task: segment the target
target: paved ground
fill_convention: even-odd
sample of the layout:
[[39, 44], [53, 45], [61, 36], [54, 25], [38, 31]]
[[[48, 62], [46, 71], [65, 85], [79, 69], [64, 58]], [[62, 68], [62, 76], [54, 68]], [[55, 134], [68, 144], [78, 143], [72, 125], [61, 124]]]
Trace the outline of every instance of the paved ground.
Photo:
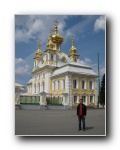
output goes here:
[[75, 136], [92, 135], [100, 135], [104, 136], [106, 131], [105, 130], [105, 110], [103, 109], [90, 109], [87, 111], [86, 122], [86, 131], [78, 131], [78, 119], [76, 114], [76, 110], [33, 110], [16, 110], [15, 113], [15, 135], [41, 135], [39, 136], [48, 135], [70, 135]]

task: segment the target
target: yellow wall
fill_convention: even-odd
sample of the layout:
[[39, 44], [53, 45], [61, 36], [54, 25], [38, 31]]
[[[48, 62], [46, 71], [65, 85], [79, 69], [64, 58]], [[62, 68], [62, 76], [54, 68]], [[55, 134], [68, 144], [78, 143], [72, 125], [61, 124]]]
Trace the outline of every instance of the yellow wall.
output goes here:
[[[93, 77], [85, 76], [78, 76], [78, 84], [78, 89], [73, 89], [73, 86], [72, 89], [72, 94], [76, 93], [81, 94], [85, 93], [86, 94], [95, 94], [95, 79]], [[90, 79], [94, 79], [94, 90], [90, 90], [89, 87], [89, 81]], [[81, 85], [81, 81], [84, 77], [86, 80], [86, 89], [82, 89]], [[72, 81], [74, 77], [77, 77], [77, 76], [72, 76]]]
[[[51, 90], [52, 95], [60, 95], [64, 93], [66, 93], [66, 89], [62, 89], [62, 81], [66, 76], [67, 75], [62, 75], [58, 77], [54, 77], [51, 81]], [[53, 89], [52, 85], [53, 81], [56, 81], [54, 80], [59, 80], [60, 82], [60, 90], [56, 90], [58, 89], [55, 90], [52, 90]]]
[[[97, 94], [95, 93], [95, 89], [96, 85], [95, 84], [96, 84], [95, 79], [94, 77], [85, 75], [83, 76], [84, 75], [74, 76], [73, 74], [72, 79], [72, 97], [73, 105], [77, 105], [75, 104], [74, 103], [73, 97], [76, 93], [80, 99], [81, 97], [84, 93], [87, 97], [87, 105], [91, 104], [88, 102], [90, 102], [89, 98], [91, 98], [88, 96], [93, 95]], [[51, 90], [52, 95], [60, 95], [64, 93], [66, 93], [66, 89], [62, 89], [62, 81], [64, 77], [65, 79], [65, 75], [59, 77], [55, 77], [55, 78], [51, 80]], [[53, 89], [52, 86], [52, 82], [56, 80], [59, 80], [60, 82], [60, 90], [52, 90]], [[78, 87], [77, 89], [73, 89], [73, 80], [75, 77], [78, 78]], [[86, 89], [83, 90], [81, 86], [81, 81], [83, 78], [86, 79]], [[89, 89], [89, 83], [90, 79], [93, 79], [94, 82], [94, 89], [92, 90]], [[95, 99], [95, 97], [93, 98]], [[95, 100], [93, 101], [95, 102]]]

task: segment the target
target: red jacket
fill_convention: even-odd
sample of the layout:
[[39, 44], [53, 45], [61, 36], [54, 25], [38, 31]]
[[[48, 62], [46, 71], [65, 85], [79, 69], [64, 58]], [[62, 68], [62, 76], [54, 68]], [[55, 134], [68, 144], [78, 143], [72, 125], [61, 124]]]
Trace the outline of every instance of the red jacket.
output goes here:
[[[87, 109], [85, 105], [83, 103], [82, 106], [82, 116], [86, 115], [87, 114], [86, 111], [87, 113]], [[77, 107], [77, 114], [79, 117], [80, 112], [79, 114], [80, 108], [80, 103]]]

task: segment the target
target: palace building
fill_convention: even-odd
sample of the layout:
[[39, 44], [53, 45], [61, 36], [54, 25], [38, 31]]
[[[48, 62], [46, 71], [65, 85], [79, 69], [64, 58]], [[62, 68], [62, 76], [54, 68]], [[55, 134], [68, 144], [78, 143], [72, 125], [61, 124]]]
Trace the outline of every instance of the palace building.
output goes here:
[[77, 49], [75, 47], [74, 41], [74, 37], [72, 37], [72, 41], [70, 50], [69, 51], [69, 55], [65, 54], [64, 51], [64, 47], [62, 50], [61, 47], [62, 43], [65, 39], [58, 33], [58, 29], [57, 22], [54, 26], [54, 33], [51, 33], [49, 37], [48, 38], [48, 43], [46, 44], [46, 48], [43, 54], [43, 52], [40, 47], [40, 40], [38, 43], [38, 48], [33, 59], [34, 63], [34, 66], [32, 72], [32, 77], [27, 84], [28, 93], [26, 94], [29, 96], [39, 96], [39, 101], [40, 105], [47, 105], [52, 104], [56, 105], [58, 104], [66, 107], [67, 108], [72, 107], [78, 105], [80, 97], [81, 98], [83, 99], [83, 103], [88, 106], [91, 105], [96, 106], [98, 101], [97, 82], [97, 75], [93, 70], [91, 67], [81, 64], [80, 63], [79, 59], [80, 55], [77, 53]]

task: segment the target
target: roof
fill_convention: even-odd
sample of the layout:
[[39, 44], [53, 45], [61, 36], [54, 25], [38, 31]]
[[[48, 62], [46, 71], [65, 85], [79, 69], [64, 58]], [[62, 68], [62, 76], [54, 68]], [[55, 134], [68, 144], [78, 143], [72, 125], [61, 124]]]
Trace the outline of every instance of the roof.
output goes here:
[[32, 83], [32, 79], [30, 79], [27, 84], [31, 84]]
[[15, 82], [15, 87], [24, 87], [25, 85], [20, 84], [16, 83]]
[[80, 63], [74, 62], [70, 62], [69, 64], [77, 66], [90, 68], [92, 69], [90, 66], [84, 65]]
[[73, 73], [80, 74], [97, 76], [97, 75], [92, 69], [92, 68], [87, 66], [81, 65], [77, 63], [72, 63], [68, 64], [57, 69], [53, 72], [52, 77], [58, 75], [68, 72]]

